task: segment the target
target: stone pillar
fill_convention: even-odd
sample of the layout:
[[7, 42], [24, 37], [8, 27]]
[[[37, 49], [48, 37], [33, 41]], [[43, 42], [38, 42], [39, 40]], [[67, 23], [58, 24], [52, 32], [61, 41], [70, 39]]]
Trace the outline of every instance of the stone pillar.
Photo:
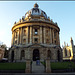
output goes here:
[[46, 34], [45, 36], [46, 32], [45, 27], [44, 28], [44, 45], [46, 42]]
[[9, 49], [9, 52], [8, 61], [11, 62], [11, 59], [12, 49]]
[[42, 27], [40, 27], [40, 43], [42, 43]]
[[13, 31], [12, 33], [12, 37], [11, 46], [13, 45]]
[[58, 31], [58, 38], [59, 42], [58, 42], [60, 46], [60, 42], [59, 33]]
[[14, 45], [14, 37], [15, 39], [14, 35], [14, 31], [12, 31], [12, 39], [11, 46]]
[[58, 43], [56, 44], [60, 45], [59, 34], [59, 32], [57, 32], [57, 41]]
[[50, 58], [47, 58], [46, 61], [46, 73], [51, 73], [51, 67], [50, 62]]
[[22, 27], [20, 30], [20, 44], [22, 44]]
[[27, 27], [26, 32], [27, 30], [26, 37], [26, 44], [28, 44], [28, 39], [29, 31], [29, 27]]
[[53, 30], [53, 45], [54, 43], [54, 28]]
[[30, 27], [30, 45], [32, 42], [32, 27]]
[[26, 62], [26, 68], [25, 73], [31, 73], [31, 63], [30, 59], [27, 59]]
[[22, 60], [21, 59], [21, 48], [19, 48], [17, 54], [18, 52], [18, 61]]
[[52, 39], [51, 28], [50, 29], [50, 44], [52, 44]]
[[17, 43], [19, 44], [19, 37], [20, 33], [19, 35], [19, 29], [18, 31], [18, 39]]
[[57, 33], [57, 38], [56, 36], [57, 39], [56, 40], [58, 46], [58, 40], [59, 42], [58, 37], [58, 30]]

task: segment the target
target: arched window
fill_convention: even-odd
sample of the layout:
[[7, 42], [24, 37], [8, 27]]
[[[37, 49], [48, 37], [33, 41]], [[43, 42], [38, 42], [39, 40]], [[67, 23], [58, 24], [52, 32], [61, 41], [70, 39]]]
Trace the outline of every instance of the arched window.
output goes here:
[[25, 55], [25, 51], [23, 49], [21, 52], [21, 59], [24, 59]]
[[26, 36], [26, 30], [24, 30], [24, 36]]
[[35, 35], [39, 34], [38, 33], [38, 30], [36, 28], [35, 30]]
[[51, 51], [49, 49], [47, 52], [47, 57], [51, 59]]
[[26, 39], [23, 39], [23, 44], [27, 43], [26, 42]]

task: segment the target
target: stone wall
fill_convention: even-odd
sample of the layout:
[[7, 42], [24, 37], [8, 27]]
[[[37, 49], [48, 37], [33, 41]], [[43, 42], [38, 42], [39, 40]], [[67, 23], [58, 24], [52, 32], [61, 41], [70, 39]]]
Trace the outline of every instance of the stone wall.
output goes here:
[[[41, 61], [47, 60], [45, 59], [48, 57], [50, 57], [50, 61], [58, 61], [58, 54], [59, 56], [59, 58], [61, 54], [59, 54], [58, 53], [58, 48], [51, 47], [47, 47], [35, 46], [30, 46], [32, 47], [25, 48], [21, 47], [17, 48], [10, 48], [12, 49], [8, 52], [10, 52], [9, 55], [9, 59], [12, 59], [10, 58], [12, 54], [12, 51], [14, 51], [14, 60], [12, 61], [16, 62], [19, 61], [17, 62], [22, 61], [23, 62], [27, 59], [33, 60], [33, 51], [36, 49], [40, 50], [39, 51], [39, 56]], [[48, 56], [48, 51], [50, 51], [50, 54]], [[59, 51], [61, 52], [60, 49]], [[22, 52], [23, 50], [23, 54]]]

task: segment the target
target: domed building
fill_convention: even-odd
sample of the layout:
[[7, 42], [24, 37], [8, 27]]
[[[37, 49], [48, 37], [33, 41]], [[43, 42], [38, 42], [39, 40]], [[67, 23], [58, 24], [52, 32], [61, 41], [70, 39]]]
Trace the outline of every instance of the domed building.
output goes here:
[[62, 54], [60, 44], [59, 35], [60, 29], [57, 24], [58, 23], [55, 23], [51, 20], [53, 19], [50, 19], [44, 11], [40, 9], [37, 3], [35, 3], [33, 8], [27, 12], [26, 12], [25, 16], [21, 17], [23, 18], [18, 21], [20, 22], [15, 22], [13, 27], [12, 28], [12, 42], [11, 47], [9, 53], [9, 60], [11, 61], [22, 62], [28, 59], [35, 61], [38, 59], [41, 61], [46, 60], [44, 59], [50, 58], [50, 61], [58, 61], [62, 59]]

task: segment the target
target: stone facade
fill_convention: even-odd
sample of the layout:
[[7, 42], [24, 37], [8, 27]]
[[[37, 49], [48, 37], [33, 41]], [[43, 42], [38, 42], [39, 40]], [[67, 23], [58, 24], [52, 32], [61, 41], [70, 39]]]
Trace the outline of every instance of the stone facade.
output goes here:
[[75, 60], [75, 46], [74, 46], [72, 38], [71, 37], [70, 43], [71, 41], [71, 45], [69, 47], [67, 43], [67, 46], [64, 42], [63, 53], [63, 60]]
[[50, 19], [43, 10], [39, 9], [37, 4], [35, 4], [33, 9], [30, 10], [25, 14], [26, 15], [21, 18], [23, 19], [20, 19], [20, 21], [16, 23], [15, 21], [13, 28], [12, 26], [12, 42], [11, 47], [9, 53], [9, 60], [12, 61], [22, 62], [26, 60], [27, 59], [34, 60], [34, 61], [38, 59], [43, 60], [44, 60], [48, 57], [50, 57], [50, 60], [53, 61], [57, 61], [62, 59], [61, 53], [62, 54], [60, 45], [59, 34], [60, 29], [57, 24], [58, 23], [55, 23], [51, 20]]

